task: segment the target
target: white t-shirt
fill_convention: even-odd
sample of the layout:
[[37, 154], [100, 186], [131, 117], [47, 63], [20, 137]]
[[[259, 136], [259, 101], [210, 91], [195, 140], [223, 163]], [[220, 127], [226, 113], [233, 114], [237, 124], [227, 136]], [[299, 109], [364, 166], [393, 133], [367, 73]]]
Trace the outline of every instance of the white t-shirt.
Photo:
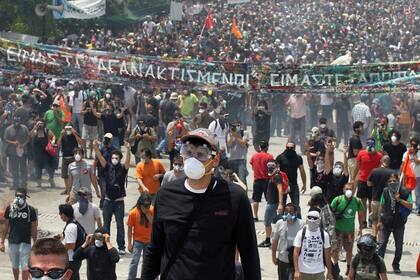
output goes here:
[[70, 96], [69, 104], [72, 108], [72, 113], [80, 113], [82, 109], [83, 105], [84, 98], [83, 97], [83, 91], [79, 91], [79, 93], [77, 97], [75, 97], [75, 93], [74, 91], [70, 91], [68, 95]]
[[325, 271], [324, 262], [324, 249], [330, 248], [330, 239], [328, 234], [324, 230], [324, 244], [323, 244], [320, 230], [312, 232], [306, 227], [305, 237], [302, 244], [302, 228], [297, 234], [294, 241], [294, 247], [298, 247], [301, 248], [301, 253], [299, 257], [298, 262], [299, 272], [309, 274], [315, 274], [320, 273]]
[[220, 149], [225, 149], [223, 150], [227, 151], [227, 140], [226, 142], [227, 134], [227, 124], [225, 124], [225, 128], [223, 129], [220, 124], [219, 119], [212, 121], [209, 125], [208, 129], [217, 135], [218, 140]]
[[93, 234], [96, 228], [96, 220], [101, 217], [99, 208], [94, 204], [90, 203], [89, 204], [88, 209], [84, 215], [82, 215], [79, 211], [79, 203], [77, 203], [73, 205], [74, 212], [74, 216], [75, 220], [79, 222], [82, 226], [87, 234]]
[[[66, 227], [64, 234], [63, 244], [70, 244], [74, 243], [75, 244], [77, 240], [77, 225], [74, 223], [69, 223]], [[74, 252], [75, 251], [71, 250], [66, 251], [68, 252], [69, 261], [73, 261], [73, 256]]]

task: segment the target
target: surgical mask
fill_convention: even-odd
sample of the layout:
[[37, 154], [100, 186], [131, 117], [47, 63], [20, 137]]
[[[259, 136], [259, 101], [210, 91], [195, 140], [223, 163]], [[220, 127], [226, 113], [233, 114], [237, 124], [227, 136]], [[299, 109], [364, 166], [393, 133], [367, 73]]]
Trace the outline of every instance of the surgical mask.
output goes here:
[[328, 126], [325, 124], [321, 124], [320, 127], [322, 129], [324, 129]]
[[69, 135], [73, 134], [72, 133], [72, 131], [70, 130], [66, 130], [66, 134]]
[[76, 162], [82, 161], [81, 160], [82, 158], [80, 154], [76, 154], [74, 157]]
[[351, 198], [353, 194], [352, 190], [349, 189], [345, 191], [345, 195], [347, 198]]
[[318, 160], [316, 164], [317, 172], [319, 173], [324, 171], [325, 164], [323, 160]]
[[392, 135], [391, 138], [392, 143], [396, 143], [397, 141], [397, 137], [394, 135]]
[[199, 109], [198, 113], [199, 112], [201, 114], [205, 112], [205, 110], [203, 109]]
[[308, 225], [308, 229], [313, 232], [317, 230], [320, 226], [321, 219], [320, 221], [319, 217], [317, 220], [313, 220], [309, 219], [306, 220], [306, 224]]
[[104, 244], [104, 242], [100, 240], [95, 240], [95, 242], [94, 242], [96, 247], [102, 247]]
[[112, 157], [111, 162], [113, 165], [117, 165], [119, 162], [119, 160], [114, 158], [113, 159]]
[[343, 169], [339, 166], [335, 167], [333, 169], [333, 175], [337, 177], [341, 176], [343, 171]]
[[205, 168], [204, 164], [194, 157], [189, 157], [191, 158], [187, 158], [184, 162], [184, 171], [187, 177], [194, 180], [198, 180], [202, 178], [205, 174]]

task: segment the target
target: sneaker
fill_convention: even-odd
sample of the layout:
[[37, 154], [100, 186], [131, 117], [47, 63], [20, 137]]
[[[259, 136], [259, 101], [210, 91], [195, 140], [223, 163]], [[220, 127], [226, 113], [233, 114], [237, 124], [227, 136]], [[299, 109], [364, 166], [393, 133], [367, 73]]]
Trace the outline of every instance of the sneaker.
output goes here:
[[259, 244], [258, 247], [270, 247], [271, 246], [271, 242], [269, 240], [265, 240]]
[[125, 249], [121, 249], [118, 251], [119, 255], [120, 255], [124, 256], [126, 253]]
[[401, 274], [401, 272], [400, 268], [396, 267], [393, 268], [394, 273], [399, 274]]

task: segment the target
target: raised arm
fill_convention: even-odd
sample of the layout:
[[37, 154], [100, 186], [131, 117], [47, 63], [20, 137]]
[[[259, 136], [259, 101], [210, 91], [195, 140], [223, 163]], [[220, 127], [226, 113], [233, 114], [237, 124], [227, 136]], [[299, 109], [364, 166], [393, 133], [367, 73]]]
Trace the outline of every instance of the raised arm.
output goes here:
[[106, 159], [105, 159], [100, 151], [99, 146], [99, 142], [98, 140], [94, 140], [93, 145], [96, 157], [97, 157], [100, 163], [103, 168], [105, 167], [107, 163]]

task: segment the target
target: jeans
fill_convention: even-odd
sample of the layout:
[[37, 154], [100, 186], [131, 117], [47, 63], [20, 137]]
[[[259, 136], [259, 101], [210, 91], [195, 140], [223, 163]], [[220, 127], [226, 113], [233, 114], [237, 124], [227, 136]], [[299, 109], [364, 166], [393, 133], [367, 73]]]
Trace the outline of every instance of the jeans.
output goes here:
[[106, 193], [106, 179], [103, 175], [99, 175], [98, 178], [98, 182], [101, 194], [100, 203], [99, 202], [99, 207], [101, 210], [103, 209], [105, 193]]
[[117, 242], [119, 250], [125, 250], [125, 243], [124, 220], [124, 201], [112, 201], [105, 199], [103, 205], [103, 212], [104, 226], [110, 233], [110, 226], [112, 218], [112, 215], [115, 215], [115, 218], [117, 226]]
[[343, 140], [343, 144], [346, 145], [348, 144], [349, 138], [350, 129], [349, 122], [346, 120], [339, 120], [338, 118], [337, 123], [337, 143], [337, 147], [340, 145], [341, 141], [342, 140]]
[[415, 189], [415, 201], [416, 199], [415, 203], [417, 212], [419, 212], [420, 210], [420, 177], [418, 177], [416, 179], [417, 181], [417, 185]]
[[[303, 117], [298, 119], [292, 118], [291, 119], [291, 130], [290, 137], [288, 137], [294, 141], [295, 141], [295, 143], [300, 145], [301, 152], [302, 154], [305, 150], [304, 145], [306, 141], [305, 134], [305, 117]], [[299, 138], [299, 141], [297, 141], [297, 138]]]
[[134, 241], [133, 245], [133, 249], [132, 258], [129, 267], [129, 271], [128, 280], [132, 280], [136, 279], [138, 268], [138, 264], [140, 260], [140, 258], [143, 252], [145, 251], [147, 245], [148, 244], [137, 241]]
[[278, 279], [281, 280], [286, 280], [293, 279], [294, 271], [293, 264], [286, 263], [279, 260], [278, 259], [278, 264], [277, 268], [278, 274]]
[[290, 187], [290, 190], [288, 194], [284, 194], [283, 197], [283, 207], [284, 205], [284, 208], [287, 203], [287, 196], [289, 196], [292, 203], [297, 206], [297, 217], [300, 218], [301, 218], [300, 199], [300, 195], [299, 186], [297, 185], [293, 186], [292, 184]]
[[247, 184], [246, 178], [248, 174], [248, 173], [246, 165], [246, 159], [238, 159], [236, 160], [230, 160], [231, 164], [232, 162], [234, 172], [235, 172], [243, 183]]
[[27, 165], [27, 159], [26, 155], [21, 156], [23, 157], [19, 157], [16, 155], [11, 155], [9, 156], [10, 172], [12, 173], [13, 181], [13, 186], [15, 189], [21, 187], [22, 187], [26, 188], [27, 180], [27, 172], [28, 174]]
[[52, 179], [54, 176], [54, 169], [52, 165], [53, 164], [52, 159], [50, 161], [36, 160], [35, 161], [35, 175], [36, 179], [40, 180], [42, 177], [42, 170], [45, 169], [47, 170], [49, 177], [49, 179]]
[[392, 264], [393, 268], [399, 268], [400, 261], [402, 256], [403, 248], [403, 242], [405, 226], [397, 227], [393, 229], [390, 229], [385, 226], [384, 225], [382, 229], [380, 232], [380, 239], [379, 237], [380, 245], [378, 250], [378, 254], [383, 258], [385, 254], [386, 249], [390, 234], [393, 233], [393, 235], [395, 242], [395, 252], [394, 259]]
[[71, 117], [73, 126], [80, 136], [82, 133], [83, 119], [83, 115], [80, 113], [72, 113], [72, 115]]
[[9, 256], [12, 266], [13, 269], [17, 269], [26, 270], [28, 269], [28, 263], [30, 255], [31, 248], [31, 244], [22, 242], [22, 243], [17, 244], [9, 243]]
[[332, 117], [333, 109], [333, 104], [331, 105], [321, 105], [322, 111], [322, 117], [324, 117], [327, 121], [327, 123], [332, 124], [333, 122], [333, 115]]
[[163, 151], [167, 150], [167, 139], [165, 136], [165, 138], [161, 140], [156, 149], [157, 153], [159, 154]]

